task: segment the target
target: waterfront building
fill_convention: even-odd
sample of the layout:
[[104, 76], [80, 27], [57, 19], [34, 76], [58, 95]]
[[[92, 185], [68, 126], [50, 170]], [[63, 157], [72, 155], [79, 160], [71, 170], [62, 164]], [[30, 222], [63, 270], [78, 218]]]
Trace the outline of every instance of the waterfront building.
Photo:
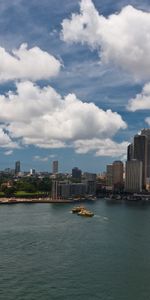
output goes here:
[[141, 192], [142, 190], [142, 162], [138, 160], [134, 159], [126, 162], [125, 175], [126, 173], [125, 180], [125, 191], [128, 192], [133, 192], [131, 193], [137, 192]]
[[52, 186], [52, 197], [54, 200], [61, 199], [66, 199], [72, 197], [78, 197], [85, 196], [86, 192], [86, 184], [84, 183], [71, 183], [68, 181], [58, 181], [54, 180]]
[[136, 159], [142, 162], [142, 185], [143, 189], [145, 188], [146, 184], [147, 167], [147, 137], [145, 135], [139, 134], [141, 135], [135, 135], [134, 138], [134, 159]]
[[83, 174], [82, 180], [82, 184], [83, 182], [86, 186], [86, 194], [93, 195], [96, 193], [96, 180], [97, 176], [96, 173], [92, 173], [86, 172]]
[[146, 177], [149, 178], [150, 178], [150, 128], [146, 128], [148, 129], [143, 129], [141, 130], [141, 134], [146, 136], [147, 140], [147, 152], [146, 150], [147, 154], [147, 164]]
[[112, 171], [112, 178], [113, 190], [116, 191], [121, 191], [123, 188], [123, 162], [121, 161], [115, 161], [113, 162]]
[[53, 161], [52, 164], [52, 172], [53, 174], [57, 174], [58, 172], [58, 161]]
[[21, 170], [20, 165], [20, 161], [16, 161], [15, 164], [15, 173], [17, 176], [18, 172], [19, 174]]
[[82, 171], [80, 169], [76, 167], [75, 166], [72, 170], [72, 178], [74, 179], [81, 180]]
[[113, 166], [114, 165], [110, 164], [106, 166], [106, 184], [108, 187], [112, 187], [113, 183]]

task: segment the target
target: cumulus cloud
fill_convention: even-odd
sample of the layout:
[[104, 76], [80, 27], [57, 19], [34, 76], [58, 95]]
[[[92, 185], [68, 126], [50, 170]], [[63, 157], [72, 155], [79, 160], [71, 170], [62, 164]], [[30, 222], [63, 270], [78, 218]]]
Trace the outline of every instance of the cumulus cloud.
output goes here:
[[58, 75], [61, 65], [59, 61], [53, 56], [37, 47], [35, 47], [28, 49], [28, 45], [27, 44], [23, 44], [18, 48], [20, 49], [13, 50], [12, 53], [8, 53], [4, 48], [0, 47], [0, 82], [3, 82], [8, 80], [25, 79], [33, 80], [34, 81], [43, 79], [47, 79], [54, 76]]
[[136, 112], [134, 111], [141, 110], [150, 109], [150, 83], [147, 83], [143, 88], [142, 92], [141, 93], [136, 95], [136, 97], [129, 100], [127, 107], [128, 110], [131, 111]]
[[128, 142], [124, 142], [120, 143], [115, 142], [108, 138], [106, 139], [102, 139], [94, 138], [90, 140], [78, 140], [74, 142], [74, 146], [76, 150], [77, 153], [83, 154], [94, 151], [96, 156], [107, 156], [116, 157], [120, 156], [125, 155], [127, 150]]
[[81, 140], [89, 140], [95, 138], [100, 139], [111, 138], [116, 134], [119, 129], [125, 129], [127, 126], [119, 114], [110, 110], [105, 111], [97, 106], [93, 103], [84, 102], [79, 99], [73, 94], [69, 94], [63, 98], [50, 86], [42, 88], [28, 81], [17, 83], [15, 92], [10, 92], [5, 95], [0, 95], [0, 120], [4, 123], [9, 135], [13, 138], [21, 139], [23, 144], [29, 145], [31, 144], [43, 148], [62, 148], [71, 146], [74, 141]]
[[113, 14], [107, 17], [105, 17], [98, 12], [91, 0], [82, 0], [80, 3], [80, 14], [72, 14], [71, 19], [64, 19], [62, 23], [62, 30], [61, 35], [64, 41], [72, 43], [75, 42], [86, 43], [90, 48], [97, 49], [103, 63], [114, 63], [126, 71], [130, 72], [134, 77], [136, 79], [148, 79], [150, 76], [150, 33], [150, 12], [146, 12], [136, 9], [130, 5], [126, 6], [118, 13]]
[[0, 128], [0, 147], [5, 148], [19, 148], [19, 145], [10, 138], [7, 132], [4, 131], [3, 128]]

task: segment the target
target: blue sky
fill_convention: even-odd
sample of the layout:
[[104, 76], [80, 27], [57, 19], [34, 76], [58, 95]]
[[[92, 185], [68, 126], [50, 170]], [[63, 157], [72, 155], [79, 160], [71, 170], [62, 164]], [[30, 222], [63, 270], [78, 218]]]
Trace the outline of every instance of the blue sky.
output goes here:
[[139, 1], [84, 0], [80, 1], [76, 0], [33, 0], [29, 1], [21, 0], [0, 0], [0, 7], [0, 142], [0, 170], [9, 167], [13, 168], [16, 160], [21, 160], [21, 170], [33, 168], [37, 170], [51, 171], [52, 160], [59, 159], [60, 171], [71, 171], [72, 167], [77, 166], [84, 171], [99, 172], [104, 171], [106, 164], [118, 159], [125, 159], [127, 145], [141, 128], [150, 126], [149, 112], [150, 106], [150, 5], [148, 0]]

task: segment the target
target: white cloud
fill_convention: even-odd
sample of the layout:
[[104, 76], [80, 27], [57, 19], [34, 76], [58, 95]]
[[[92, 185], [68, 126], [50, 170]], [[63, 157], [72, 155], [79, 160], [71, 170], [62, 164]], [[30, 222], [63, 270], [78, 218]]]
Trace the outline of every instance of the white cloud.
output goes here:
[[13, 50], [11, 54], [7, 52], [4, 48], [0, 47], [0, 82], [3, 82], [8, 80], [25, 79], [29, 79], [34, 81], [42, 79], [47, 79], [54, 76], [57, 76], [60, 70], [61, 65], [59, 61], [53, 56], [46, 52], [42, 50], [38, 47], [34, 47], [29, 49], [27, 44], [22, 44], [19, 49]]
[[5, 152], [4, 151], [4, 155], [8, 156], [12, 154], [13, 152], [13, 150], [9, 150]]
[[15, 148], [19, 148], [19, 146], [16, 142], [12, 141], [12, 140], [6, 132], [4, 132], [3, 128], [0, 127], [0, 147], [5, 148], [13, 148], [11, 149]]
[[142, 92], [139, 94], [137, 94], [135, 98], [129, 100], [127, 107], [128, 110], [131, 111], [136, 112], [134, 111], [141, 110], [150, 109], [150, 83], [147, 83], [143, 88]]
[[92, 1], [90, 0], [82, 0], [80, 4], [80, 14], [72, 14], [71, 19], [64, 19], [62, 23], [62, 30], [61, 35], [64, 41], [72, 43], [73, 42], [87, 43], [89, 47], [98, 50], [102, 62], [107, 63], [113, 63], [132, 74], [135, 79], [146, 79], [150, 78], [150, 12], [146, 12], [136, 9], [130, 5], [124, 7], [119, 13], [113, 14], [106, 18], [97, 11]]
[[48, 161], [49, 157], [42, 157], [38, 155], [37, 155], [33, 157], [33, 160], [37, 161], [46, 162]]
[[51, 87], [49, 86], [42, 88], [28, 81], [17, 83], [16, 92], [10, 92], [6, 95], [0, 95], [0, 121], [4, 123], [9, 135], [13, 138], [20, 138], [24, 144], [30, 144], [44, 148], [62, 148], [71, 145], [73, 141], [80, 140], [89, 140], [95, 138], [102, 139], [107, 138], [111, 138], [116, 134], [119, 129], [125, 129], [127, 126], [119, 114], [110, 110], [105, 111], [98, 107], [93, 103], [84, 102], [78, 99], [74, 94], [70, 94], [63, 98]]
[[90, 152], [95, 152], [95, 155], [98, 156], [104, 156], [119, 157], [126, 154], [127, 150], [128, 142], [117, 143], [108, 138], [103, 140], [101, 139], [94, 138], [90, 140], [78, 140], [74, 142], [74, 146], [76, 150], [77, 153], [84, 154]]
[[50, 159], [56, 157], [56, 155], [54, 154], [50, 154], [50, 155], [43, 157], [39, 155], [35, 155], [33, 158], [33, 160], [37, 161], [46, 162]]

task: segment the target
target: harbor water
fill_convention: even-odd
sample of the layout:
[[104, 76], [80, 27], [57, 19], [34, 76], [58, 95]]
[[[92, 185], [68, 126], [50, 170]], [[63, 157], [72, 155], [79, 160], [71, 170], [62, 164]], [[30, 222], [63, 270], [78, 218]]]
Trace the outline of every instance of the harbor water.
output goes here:
[[143, 205], [138, 203], [124, 204], [126, 203], [112, 204], [108, 204], [105, 200], [101, 199], [93, 203], [87, 203], [86, 207], [95, 213], [94, 217], [88, 218], [72, 214], [71, 211], [73, 204], [22, 204], [0, 205], [0, 299], [5, 300], [76, 300], [149, 300], [150, 290], [150, 204]]

